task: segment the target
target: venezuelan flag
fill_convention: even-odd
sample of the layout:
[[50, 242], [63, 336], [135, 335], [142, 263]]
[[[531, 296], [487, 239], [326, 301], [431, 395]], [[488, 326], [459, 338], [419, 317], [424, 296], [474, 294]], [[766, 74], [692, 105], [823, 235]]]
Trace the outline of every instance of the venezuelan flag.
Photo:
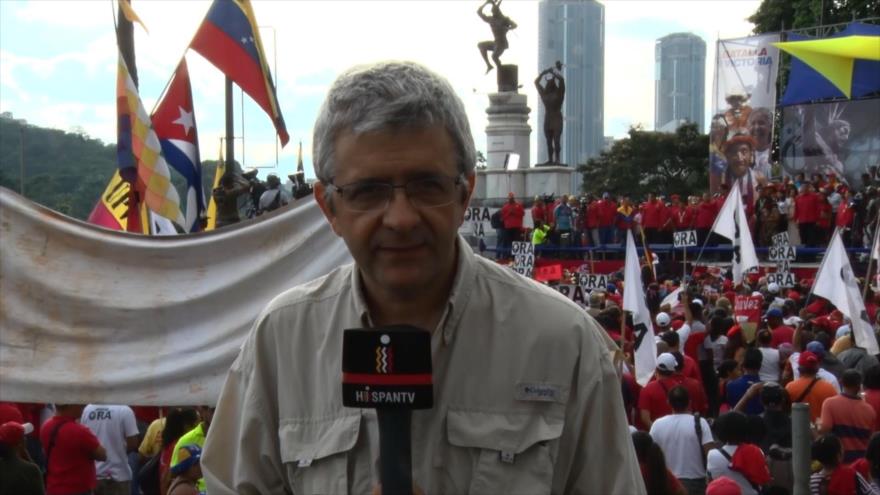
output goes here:
[[290, 139], [277, 100], [276, 91], [266, 59], [252, 7], [248, 0], [214, 0], [205, 18], [190, 45], [192, 49], [199, 53], [235, 82], [246, 93], [271, 117], [283, 147]]

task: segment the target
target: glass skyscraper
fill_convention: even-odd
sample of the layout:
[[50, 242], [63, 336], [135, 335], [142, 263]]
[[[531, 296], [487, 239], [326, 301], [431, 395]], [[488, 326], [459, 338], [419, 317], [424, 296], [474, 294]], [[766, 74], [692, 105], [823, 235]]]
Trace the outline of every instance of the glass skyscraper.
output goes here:
[[655, 46], [655, 115], [654, 130], [672, 132], [685, 120], [696, 123], [700, 131], [704, 133], [705, 95], [705, 70], [706, 44], [699, 36], [689, 33], [673, 33], [657, 40]]
[[[561, 143], [561, 162], [573, 167], [586, 163], [587, 159], [596, 156], [603, 150], [604, 141], [604, 6], [594, 0], [541, 0], [539, 4], [539, 32], [538, 73], [560, 61], [564, 66], [562, 71], [566, 86], [565, 100], [563, 109], [564, 125]], [[547, 147], [543, 132], [544, 106], [538, 101], [536, 131], [538, 146], [538, 164], [548, 160]], [[579, 191], [581, 179], [580, 174], [574, 174], [574, 191]]]

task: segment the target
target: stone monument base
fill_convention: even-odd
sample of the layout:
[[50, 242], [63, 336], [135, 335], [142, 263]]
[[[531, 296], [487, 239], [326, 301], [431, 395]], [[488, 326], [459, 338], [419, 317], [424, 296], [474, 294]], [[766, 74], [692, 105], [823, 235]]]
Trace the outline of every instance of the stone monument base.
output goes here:
[[490, 199], [497, 199], [506, 200], [509, 192], [513, 192], [519, 200], [529, 200], [537, 196], [569, 194], [572, 188], [573, 174], [577, 172], [571, 168], [563, 166], [543, 166], [538, 168], [509, 170], [478, 170], [474, 198], [483, 200]]

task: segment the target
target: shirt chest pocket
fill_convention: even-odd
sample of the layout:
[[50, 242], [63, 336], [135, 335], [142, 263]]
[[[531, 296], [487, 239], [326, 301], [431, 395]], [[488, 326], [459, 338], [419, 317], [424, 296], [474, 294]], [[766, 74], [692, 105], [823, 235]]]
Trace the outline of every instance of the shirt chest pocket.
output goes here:
[[469, 486], [455, 486], [455, 491], [476, 495], [501, 493], [538, 495], [551, 493], [554, 460], [564, 423], [563, 419], [536, 413], [495, 413], [451, 409], [447, 413], [447, 440], [446, 451], [435, 459], [435, 466], [445, 471], [450, 480], [457, 484], [454, 476], [471, 472]]
[[353, 462], [352, 455], [360, 432], [361, 416], [357, 414], [331, 418], [302, 418], [283, 420], [279, 429], [280, 451], [282, 460], [285, 464], [289, 484], [297, 495], [338, 494], [349, 493], [349, 465]]

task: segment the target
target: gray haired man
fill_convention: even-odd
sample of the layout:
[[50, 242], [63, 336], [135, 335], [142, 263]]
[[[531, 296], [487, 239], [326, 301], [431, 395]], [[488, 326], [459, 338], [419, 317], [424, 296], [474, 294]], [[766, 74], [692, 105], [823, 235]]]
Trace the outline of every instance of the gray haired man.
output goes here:
[[343, 329], [405, 323], [432, 331], [434, 408], [412, 412], [412, 468], [417, 493], [643, 493], [644, 487], [627, 429], [620, 388], [611, 357], [613, 344], [593, 319], [565, 297], [475, 254], [457, 233], [475, 184], [475, 149], [463, 105], [445, 80], [417, 64], [393, 62], [355, 68], [338, 77], [324, 102], [314, 129], [315, 197], [333, 230], [344, 240], [355, 261], [305, 285], [292, 288], [272, 301], [259, 317], [230, 370], [206, 442], [202, 464], [209, 493], [367, 494], [377, 489], [379, 440], [375, 410], [346, 408], [342, 406], [341, 346]]

